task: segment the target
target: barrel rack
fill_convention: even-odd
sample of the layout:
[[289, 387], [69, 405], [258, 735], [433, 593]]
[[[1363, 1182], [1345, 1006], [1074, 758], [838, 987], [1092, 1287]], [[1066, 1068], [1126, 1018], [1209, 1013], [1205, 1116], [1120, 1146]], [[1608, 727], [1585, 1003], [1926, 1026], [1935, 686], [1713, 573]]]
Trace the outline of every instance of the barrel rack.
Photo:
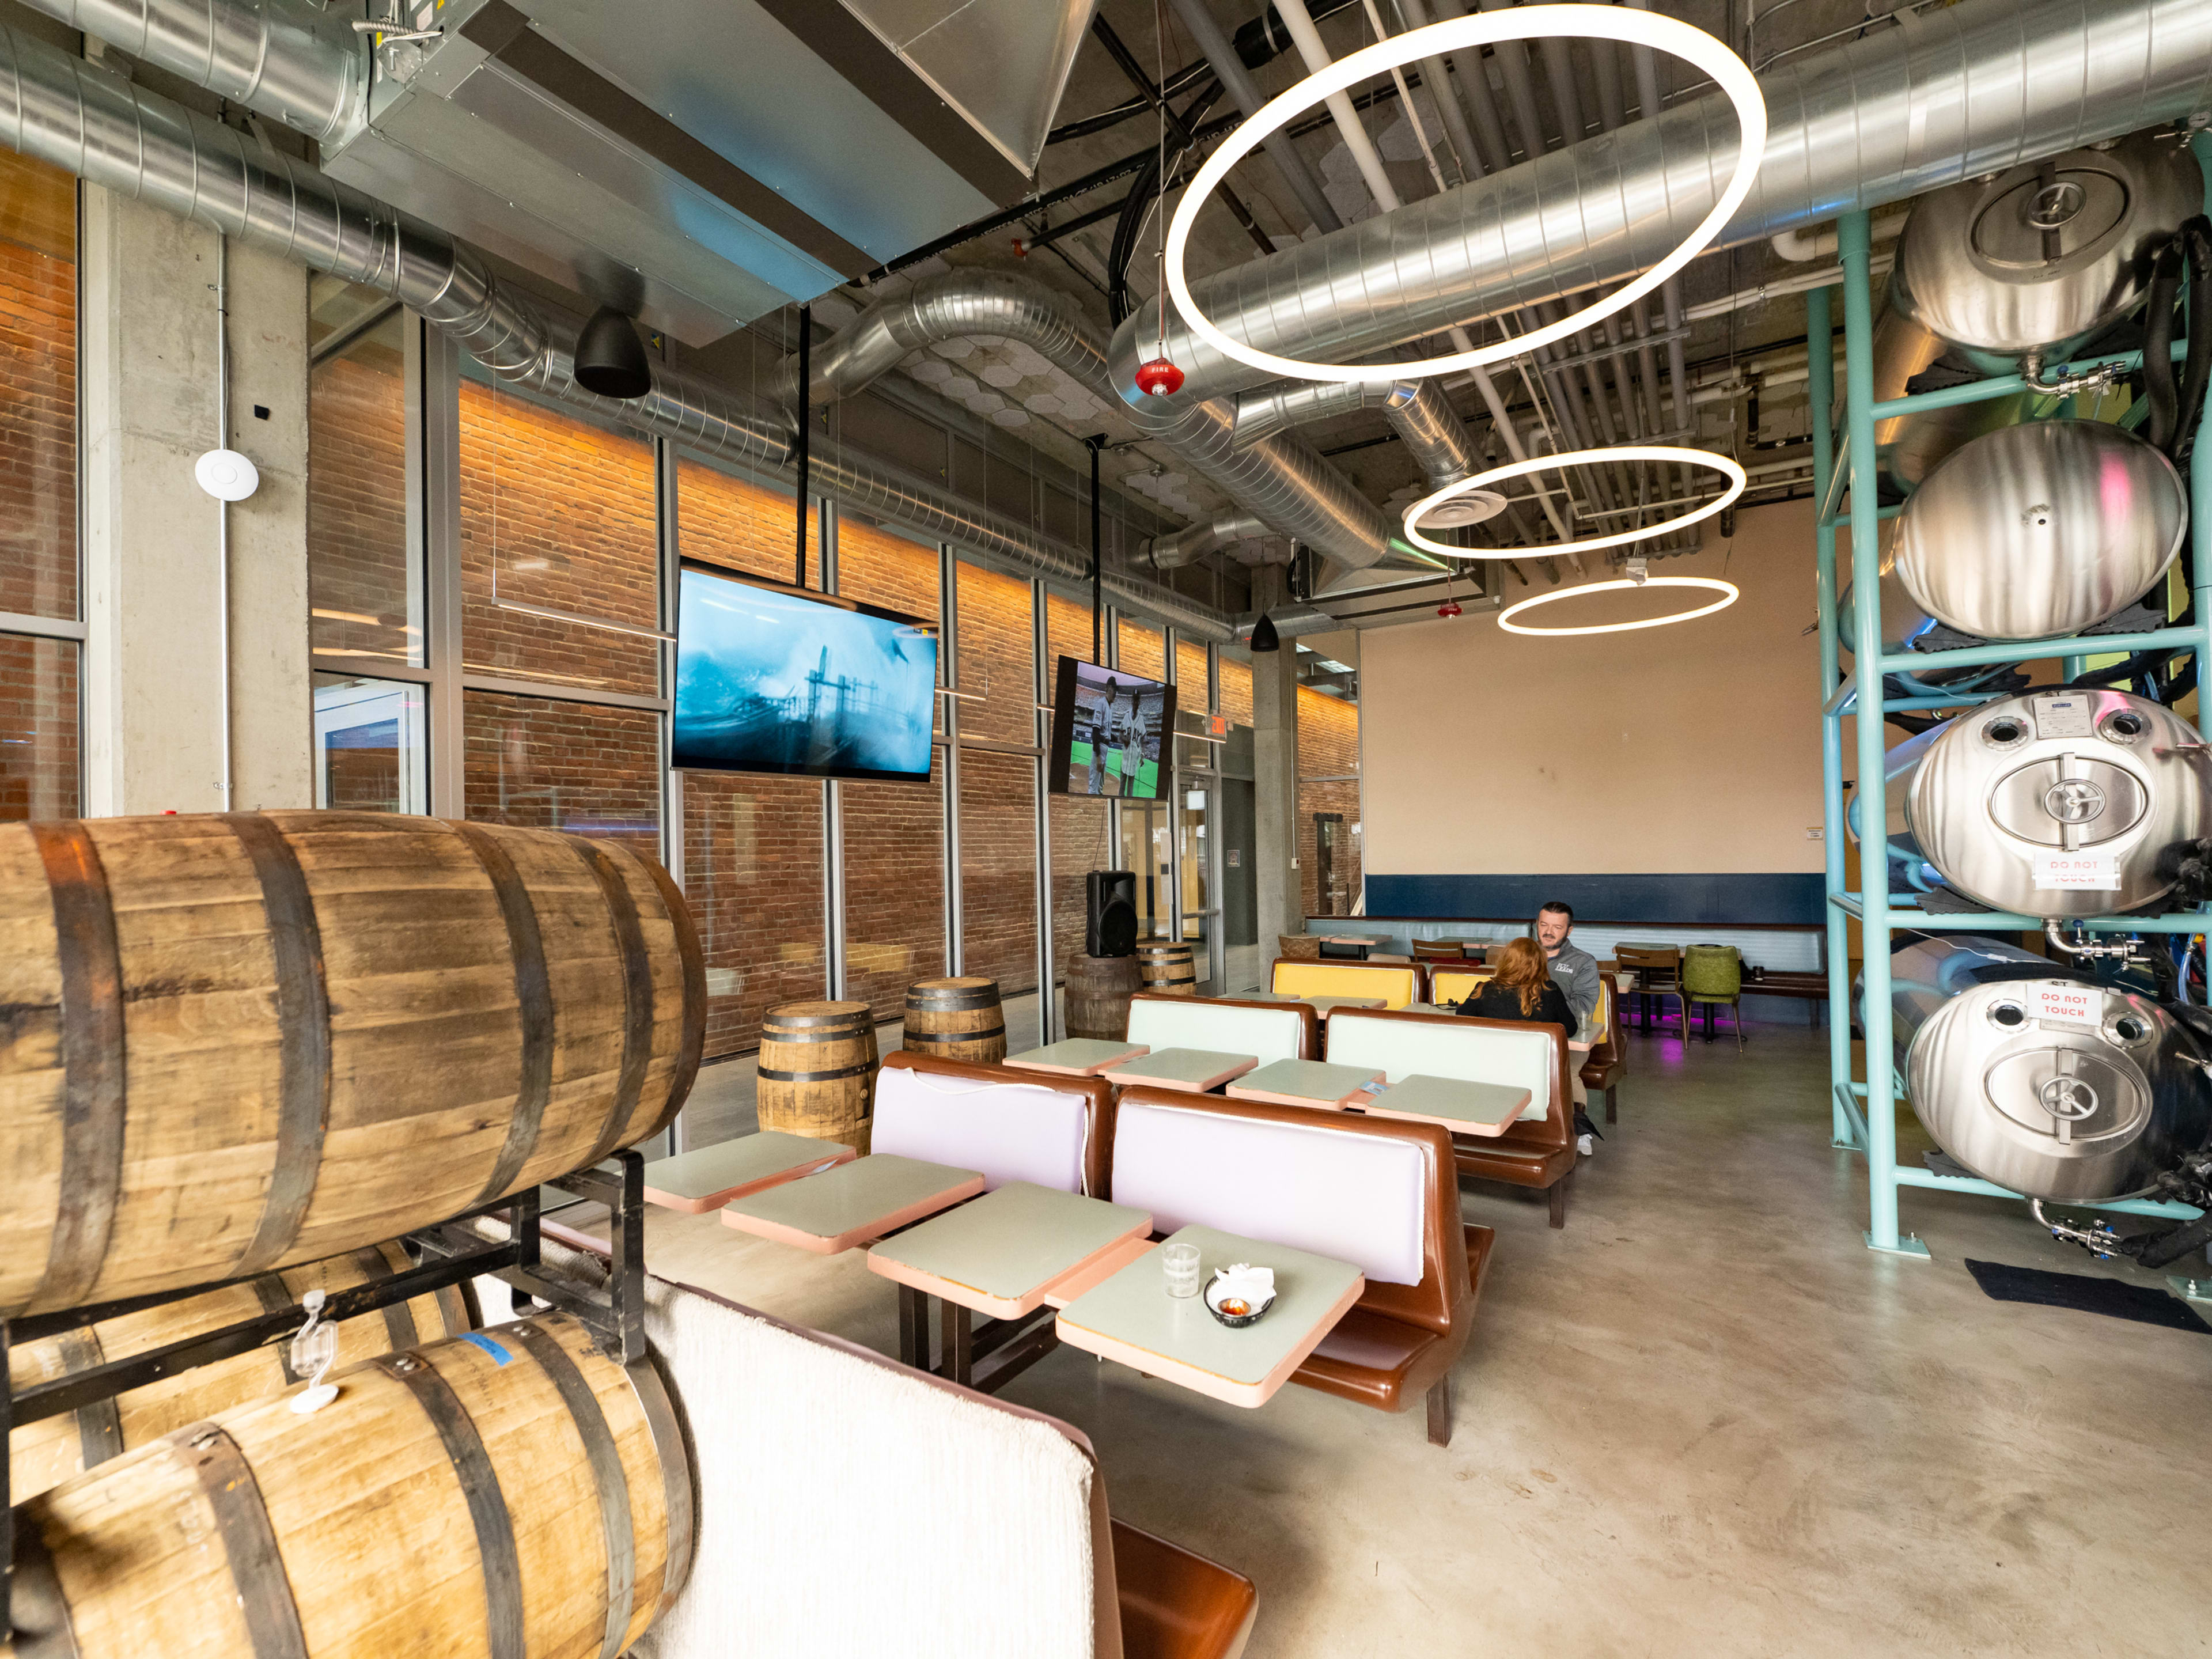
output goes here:
[[[626, 1150], [601, 1164], [543, 1183], [574, 1197], [605, 1205], [611, 1269], [605, 1292], [593, 1292], [541, 1274], [541, 1244], [545, 1234], [538, 1186], [405, 1236], [401, 1241], [414, 1267], [328, 1293], [321, 1315], [339, 1322], [482, 1276], [493, 1275], [533, 1299], [573, 1316], [590, 1330], [608, 1354], [626, 1366], [645, 1358], [643, 1270], [643, 1156]], [[0, 1389], [0, 1500], [10, 1488], [7, 1443], [15, 1426], [90, 1407], [162, 1378], [290, 1339], [307, 1320], [307, 1309], [297, 1304], [269, 1309], [257, 1316], [140, 1353], [17, 1389]], [[230, 1280], [0, 1322], [0, 1377], [5, 1377], [9, 1347], [15, 1341], [32, 1341], [251, 1280]], [[14, 1510], [0, 1501], [0, 1635], [13, 1630]], [[506, 1221], [507, 1238], [489, 1239], [470, 1226], [481, 1217]]]
[[[1887, 418], [2038, 390], [2016, 374], [1880, 402], [1874, 400], [1870, 212], [1860, 210], [1838, 219], [1845, 352], [1845, 429], [1839, 447], [1832, 426], [1834, 395], [1830, 289], [1814, 289], [1807, 296], [1810, 405], [1813, 429], [1822, 738], [1833, 1146], [1866, 1157], [1869, 1190], [1869, 1249], [1925, 1259], [1926, 1245], [1899, 1230], [1899, 1191], [1910, 1187], [2026, 1201], [2021, 1195], [1987, 1181], [1898, 1164], [1889, 939], [1895, 932], [2040, 932], [2043, 919], [2007, 913], [1926, 911], [1914, 893], [1892, 894], [1887, 877], [1885, 717], [1889, 712], [1964, 708], [2000, 694], [1949, 691], [1885, 699], [1883, 678], [1956, 666], [2011, 665], [2062, 657], [2071, 679], [2092, 655], [2177, 648], [2193, 652], [2200, 666], [2198, 725], [2203, 722], [2212, 653], [2212, 430], [2191, 455], [2190, 622], [2150, 631], [1917, 652], [1886, 646], [1881, 626], [1879, 524], [1902, 509], [1877, 503], [1875, 423]], [[2164, 935], [2212, 933], [2212, 906], [2159, 917], [2104, 916], [2079, 922], [2090, 933]], [[1842, 724], [1855, 715], [1858, 811], [1869, 839], [1862, 843], [1860, 892], [1847, 881]], [[1849, 920], [1860, 921], [1864, 940], [1863, 1016], [1869, 1079], [1855, 1080], [1850, 1052]], [[1837, 529], [1850, 526], [1853, 672], [1840, 672]], [[2187, 1220], [2199, 1212], [2189, 1206], [2156, 1200], [2115, 1200], [2080, 1207]], [[2081, 361], [2047, 370], [2045, 386], [2112, 364], [2124, 373], [2141, 366], [2141, 351]], [[2212, 206], [2212, 143], [2200, 132], [2191, 146], [2205, 172]]]

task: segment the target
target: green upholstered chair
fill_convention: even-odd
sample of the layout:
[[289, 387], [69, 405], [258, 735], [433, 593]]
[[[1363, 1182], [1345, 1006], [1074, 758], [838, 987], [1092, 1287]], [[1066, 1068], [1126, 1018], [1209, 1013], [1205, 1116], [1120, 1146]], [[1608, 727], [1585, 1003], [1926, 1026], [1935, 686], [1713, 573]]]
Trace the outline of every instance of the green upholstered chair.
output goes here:
[[1706, 1042], [1713, 1041], [1713, 1012], [1716, 1005], [1726, 1004], [1730, 1009], [1741, 1051], [1745, 1042], [1741, 1014], [1742, 963], [1735, 946], [1694, 944], [1685, 951], [1682, 974], [1683, 987], [1692, 1006], [1702, 1009]]

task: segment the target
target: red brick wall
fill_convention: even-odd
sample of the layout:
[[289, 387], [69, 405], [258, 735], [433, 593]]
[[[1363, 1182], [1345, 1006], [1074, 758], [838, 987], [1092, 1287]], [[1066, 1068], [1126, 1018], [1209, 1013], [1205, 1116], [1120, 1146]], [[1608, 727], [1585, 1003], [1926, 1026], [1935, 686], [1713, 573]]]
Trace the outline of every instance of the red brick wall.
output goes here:
[[704, 945], [709, 993], [707, 1053], [719, 1054], [756, 1047], [765, 1010], [786, 1002], [821, 999], [824, 990], [822, 782], [818, 780], [690, 771], [684, 781], [684, 889]]
[[[964, 971], [997, 980], [1004, 997], [1035, 989], [1036, 985], [1036, 768], [1032, 759], [970, 749], [963, 750], [960, 798]], [[961, 562], [957, 566], [960, 690], [971, 695], [957, 704], [962, 738], [1030, 744], [1036, 738], [1033, 605], [1030, 583]]]
[[421, 617], [410, 615], [405, 388], [401, 317], [396, 315], [363, 340], [312, 369], [309, 384], [309, 459], [307, 515], [312, 644], [319, 650], [387, 656], [419, 665], [422, 655]]
[[78, 735], [78, 647], [72, 642], [0, 634], [0, 822], [71, 817], [80, 812]]
[[[70, 176], [0, 149], [0, 610], [68, 620], [78, 616], [76, 184]], [[74, 817], [80, 811], [78, 645], [66, 641], [0, 635], [0, 821]]]
[[460, 386], [460, 505], [465, 667], [471, 672], [552, 681], [649, 695], [659, 692], [658, 649], [650, 640], [500, 609], [493, 603], [495, 568], [498, 596], [574, 614], [649, 627], [658, 627], [659, 559], [653, 447], [642, 439], [611, 433], [470, 379]]
[[0, 610], [65, 619], [77, 615], [76, 180], [61, 173], [0, 149]]
[[1252, 672], [1249, 664], [1224, 657], [1220, 665], [1221, 691], [1221, 710], [1232, 724], [1251, 726], [1253, 720]]
[[651, 712], [471, 690], [464, 697], [466, 812], [472, 819], [622, 839], [637, 851], [657, 858], [659, 819], [659, 717]]
[[[1358, 710], [1356, 705], [1300, 687], [1297, 693], [1299, 774], [1298, 800], [1298, 842], [1303, 901], [1306, 915], [1346, 914], [1361, 894], [1360, 837], [1352, 832], [1360, 821], [1358, 770]], [[1334, 911], [1323, 912], [1320, 894], [1316, 814], [1340, 813], [1343, 825], [1337, 840], [1336, 870], [1340, 899]], [[1346, 778], [1350, 781], [1310, 781], [1306, 780]]]

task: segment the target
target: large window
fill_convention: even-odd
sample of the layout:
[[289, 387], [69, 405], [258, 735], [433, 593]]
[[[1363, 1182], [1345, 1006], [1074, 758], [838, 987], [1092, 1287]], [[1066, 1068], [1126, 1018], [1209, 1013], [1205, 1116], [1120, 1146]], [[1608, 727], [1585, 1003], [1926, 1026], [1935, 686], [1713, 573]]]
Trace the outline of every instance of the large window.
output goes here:
[[1297, 690], [1298, 801], [1297, 813], [1300, 869], [1304, 913], [1310, 915], [1352, 915], [1363, 890], [1358, 755], [1358, 711], [1356, 704], [1302, 687]]
[[423, 568], [410, 528], [404, 313], [379, 292], [317, 275], [310, 286], [309, 469], [307, 507], [312, 645], [318, 659], [359, 656], [419, 668], [425, 663]]
[[0, 612], [11, 618], [0, 630], [0, 820], [76, 816], [81, 810], [79, 737], [81, 626], [77, 511], [77, 383], [76, 188], [70, 176], [0, 150]]
[[[945, 974], [945, 750], [939, 746], [929, 783], [848, 782], [840, 785], [844, 818], [845, 927], [848, 996], [872, 1006], [879, 1020], [897, 1019], [909, 984]], [[936, 548], [841, 515], [837, 541], [839, 593], [931, 623], [939, 622], [942, 562]]]
[[473, 819], [623, 839], [641, 853], [658, 857], [660, 817], [659, 716], [649, 711], [471, 690], [465, 694], [467, 816]]

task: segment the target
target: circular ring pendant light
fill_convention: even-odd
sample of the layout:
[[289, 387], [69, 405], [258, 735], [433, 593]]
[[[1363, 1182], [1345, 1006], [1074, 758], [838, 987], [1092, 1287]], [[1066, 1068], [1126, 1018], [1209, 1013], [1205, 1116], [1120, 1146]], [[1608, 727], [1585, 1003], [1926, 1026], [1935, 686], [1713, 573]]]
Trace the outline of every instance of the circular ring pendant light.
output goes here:
[[[1528, 635], [1547, 636], [1587, 635], [1636, 630], [1670, 625], [1711, 615], [1735, 603], [1741, 591], [1732, 583], [1712, 578], [1692, 576], [1658, 576], [1638, 581], [1630, 579], [1606, 580], [1530, 596], [1498, 614], [1499, 625], [1507, 631]], [[1699, 588], [1719, 592], [1723, 596], [1712, 603], [1677, 614], [1629, 622], [1575, 627], [1533, 627], [1515, 623], [1513, 617], [1539, 606], [1582, 596], [1638, 588]]]
[[[1411, 544], [1433, 553], [1459, 559], [1505, 559], [1576, 553], [1626, 544], [1665, 534], [1717, 514], [1734, 503], [1747, 488], [1748, 476], [1735, 459], [1711, 452], [1668, 446], [1619, 445], [1512, 462], [1448, 485], [1412, 503], [1404, 513], [1404, 534]], [[1419, 533], [1419, 521], [1437, 507], [1455, 498], [1510, 479], [1556, 468], [1619, 461], [1638, 461], [1711, 468], [1730, 480], [1725, 492], [1691, 511], [1658, 524], [1605, 536], [1526, 547], [1471, 549], [1434, 541]]]
[[[1653, 292], [1703, 249], [1733, 216], [1753, 183], [1765, 148], [1768, 113], [1757, 80], [1741, 59], [1713, 35], [1654, 11], [1613, 5], [1538, 4], [1483, 11], [1406, 32], [1345, 58], [1276, 97], [1231, 133], [1195, 174], [1170, 224], [1165, 246], [1164, 283], [1178, 313], [1191, 330], [1235, 360], [1277, 375], [1324, 381], [1376, 382], [1432, 376], [1516, 357], [1587, 328]], [[1650, 47], [1687, 61], [1712, 78], [1734, 105], [1741, 133], [1735, 172], [1715, 204], [1677, 248], [1633, 281], [1553, 324], [1475, 349], [1417, 361], [1360, 365], [1317, 364], [1256, 350], [1229, 337], [1203, 315], [1192, 295], [1184, 272], [1185, 253], [1199, 210], [1234, 165], [1310, 108], [1357, 83], [1418, 59], [1466, 52], [1503, 41], [1572, 36]]]

